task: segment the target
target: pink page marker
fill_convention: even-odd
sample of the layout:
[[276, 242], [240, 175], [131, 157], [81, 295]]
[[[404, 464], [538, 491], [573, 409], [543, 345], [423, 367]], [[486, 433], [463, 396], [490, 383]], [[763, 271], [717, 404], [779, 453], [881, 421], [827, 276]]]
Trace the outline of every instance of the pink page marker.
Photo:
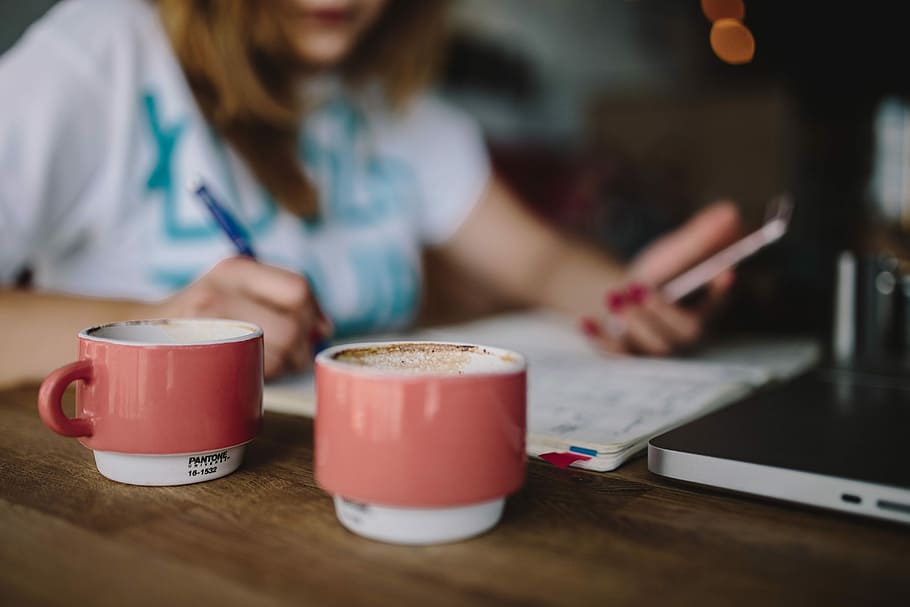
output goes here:
[[549, 452], [538, 455], [539, 458], [560, 468], [567, 468], [573, 463], [580, 460], [587, 460], [591, 459], [590, 456], [571, 452]]

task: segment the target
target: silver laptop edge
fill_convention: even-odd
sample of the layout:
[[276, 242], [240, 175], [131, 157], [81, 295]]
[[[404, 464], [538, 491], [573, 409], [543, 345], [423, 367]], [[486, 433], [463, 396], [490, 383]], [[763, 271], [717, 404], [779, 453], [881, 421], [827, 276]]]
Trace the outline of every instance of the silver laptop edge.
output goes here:
[[762, 496], [906, 523], [910, 523], [910, 490], [829, 476], [665, 449], [648, 444], [648, 467], [652, 472], [670, 478]]

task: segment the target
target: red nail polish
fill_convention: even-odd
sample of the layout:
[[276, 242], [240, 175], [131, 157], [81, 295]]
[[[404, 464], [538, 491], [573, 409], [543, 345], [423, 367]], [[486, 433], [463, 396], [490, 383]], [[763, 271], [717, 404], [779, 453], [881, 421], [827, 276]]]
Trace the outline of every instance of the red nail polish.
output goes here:
[[636, 305], [639, 305], [643, 303], [649, 294], [649, 290], [646, 285], [639, 283], [633, 283], [628, 288], [627, 293], [629, 302]]
[[600, 335], [601, 331], [601, 327], [597, 321], [589, 317], [584, 317], [580, 319], [580, 328], [583, 333], [589, 337], [595, 337]]
[[624, 291], [615, 290], [608, 292], [605, 299], [608, 310], [612, 313], [619, 313], [627, 303], [627, 295]]

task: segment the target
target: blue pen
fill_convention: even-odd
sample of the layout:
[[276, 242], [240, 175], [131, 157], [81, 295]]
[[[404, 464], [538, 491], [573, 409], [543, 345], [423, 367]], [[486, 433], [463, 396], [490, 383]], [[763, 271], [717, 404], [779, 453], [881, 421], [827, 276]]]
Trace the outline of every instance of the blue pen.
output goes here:
[[195, 194], [205, 205], [219, 226], [232, 241], [239, 255], [245, 256], [255, 259], [256, 255], [252, 247], [248, 233], [225, 207], [217, 201], [201, 180], [193, 189]]
[[[256, 255], [252, 247], [248, 233], [226, 208], [213, 196], [204, 183], [200, 180], [193, 186], [193, 192], [205, 205], [219, 226], [232, 241], [239, 255], [245, 256], [256, 260]], [[310, 337], [313, 341], [313, 354], [317, 354], [329, 345], [325, 337], [318, 333]]]

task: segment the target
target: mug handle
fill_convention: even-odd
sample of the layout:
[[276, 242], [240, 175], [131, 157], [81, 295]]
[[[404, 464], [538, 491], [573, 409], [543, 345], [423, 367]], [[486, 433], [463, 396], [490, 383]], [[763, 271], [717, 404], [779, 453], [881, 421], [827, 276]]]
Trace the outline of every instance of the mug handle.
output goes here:
[[62, 406], [62, 397], [69, 384], [77, 380], [90, 381], [93, 376], [93, 366], [91, 360], [83, 359], [66, 365], [52, 372], [41, 384], [38, 395], [38, 411], [43, 422], [53, 431], [64, 436], [75, 437], [87, 437], [93, 434], [93, 421], [89, 418], [70, 418], [65, 415]]

